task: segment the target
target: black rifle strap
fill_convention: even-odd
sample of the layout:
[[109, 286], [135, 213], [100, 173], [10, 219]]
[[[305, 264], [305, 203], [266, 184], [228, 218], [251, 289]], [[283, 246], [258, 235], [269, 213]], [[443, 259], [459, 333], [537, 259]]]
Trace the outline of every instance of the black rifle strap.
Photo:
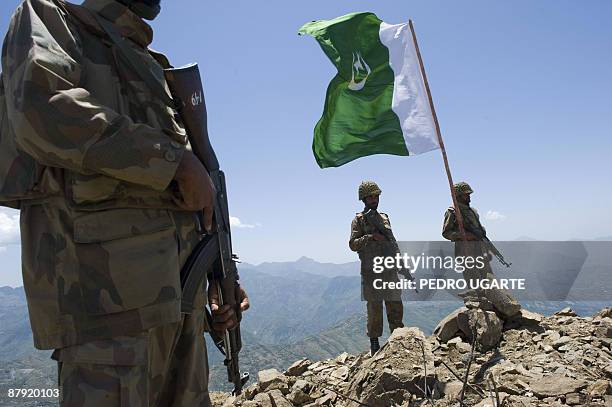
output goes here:
[[92, 13], [100, 25], [114, 43], [118, 48], [125, 61], [138, 75], [152, 91], [157, 94], [166, 105], [174, 109], [178, 106], [174, 99], [170, 96], [165, 88], [162, 84], [147, 67], [145, 63], [140, 56], [135, 53], [121, 36], [113, 24], [96, 13]]

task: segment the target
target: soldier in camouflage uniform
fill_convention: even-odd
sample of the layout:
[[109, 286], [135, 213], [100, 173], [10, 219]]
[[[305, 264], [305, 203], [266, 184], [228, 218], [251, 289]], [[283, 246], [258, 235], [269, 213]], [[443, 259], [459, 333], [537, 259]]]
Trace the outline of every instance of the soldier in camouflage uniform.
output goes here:
[[[370, 339], [371, 347], [371, 354], [373, 354], [380, 348], [379, 339], [383, 331], [383, 303], [384, 301], [390, 331], [403, 326], [403, 304], [401, 300], [401, 292], [397, 290], [378, 290], [373, 287], [374, 280], [380, 278], [386, 281], [398, 281], [397, 270], [387, 270], [380, 274], [374, 274], [373, 269], [373, 258], [379, 256], [394, 256], [397, 252], [396, 246], [390, 243], [385, 236], [378, 231], [375, 226], [370, 224], [364, 214], [369, 209], [377, 210], [381, 191], [377, 184], [371, 181], [363, 181], [358, 190], [358, 196], [365, 206], [364, 211], [357, 213], [352, 222], [349, 243], [350, 249], [358, 253], [361, 263], [362, 297], [366, 302], [367, 308], [367, 334]], [[392, 234], [391, 227], [388, 215], [383, 213], [377, 213], [388, 232]]]
[[[454, 185], [459, 207], [462, 215], [467, 242], [463, 242], [456, 218], [455, 209], [452, 207], [448, 208], [445, 214], [442, 233], [443, 237], [456, 243], [454, 252], [458, 256], [469, 256], [473, 257], [484, 256], [489, 252], [485, 244], [477, 235], [486, 236], [486, 231], [481, 222], [477, 210], [470, 206], [472, 189], [466, 182], [460, 182]], [[500, 316], [507, 318], [514, 316], [520, 311], [520, 304], [506, 290], [492, 289], [475, 291], [476, 301], [490, 303]], [[476, 267], [466, 268], [463, 274], [466, 281], [486, 279], [493, 280], [495, 276], [491, 269], [488, 256], [486, 256], [485, 267], [481, 269]], [[465, 300], [472, 300], [469, 295]]]
[[[86, 0], [81, 7], [58, 0], [25, 0], [14, 13], [2, 50], [3, 86], [11, 136], [20, 152], [13, 169], [32, 159], [35, 171], [19, 185], [32, 185], [26, 199], [18, 203], [21, 213], [23, 276], [35, 346], [39, 349], [54, 349], [53, 358], [58, 361], [62, 406], [209, 406], [207, 353], [204, 341], [206, 286], [201, 287], [193, 314], [181, 314], [180, 269], [201, 237], [194, 224], [195, 211], [205, 211], [205, 228], [210, 231], [215, 190], [205, 169], [189, 149], [186, 134], [171, 108], [163, 104], [121, 57], [117, 48], [106, 36], [96, 18], [109, 20], [148, 69], [166, 86], [163, 69], [171, 66], [163, 55], [148, 49], [154, 32], [143, 19], [154, 19], [160, 10], [159, 0]], [[237, 323], [233, 310], [213, 304], [213, 329], [221, 331]], [[249, 305], [244, 292], [240, 308], [246, 309]]]

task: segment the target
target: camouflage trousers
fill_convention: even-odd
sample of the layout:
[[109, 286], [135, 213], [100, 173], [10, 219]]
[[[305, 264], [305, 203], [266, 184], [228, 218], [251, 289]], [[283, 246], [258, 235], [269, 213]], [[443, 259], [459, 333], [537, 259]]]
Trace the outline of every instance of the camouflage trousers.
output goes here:
[[[383, 301], [379, 300], [366, 301], [367, 307], [367, 336], [371, 338], [377, 338], [383, 335]], [[388, 324], [391, 332], [397, 328], [404, 327], [403, 322], [403, 303], [400, 301], [385, 301], [384, 303], [386, 310]]]
[[137, 336], [116, 337], [108, 340], [100, 340], [56, 350], [52, 357], [58, 361], [58, 374], [61, 391], [60, 407], [90, 407], [106, 406], [110, 407], [189, 406], [211, 406], [208, 390], [208, 372], [207, 355], [204, 337], [204, 312], [183, 315], [178, 322], [155, 327]]

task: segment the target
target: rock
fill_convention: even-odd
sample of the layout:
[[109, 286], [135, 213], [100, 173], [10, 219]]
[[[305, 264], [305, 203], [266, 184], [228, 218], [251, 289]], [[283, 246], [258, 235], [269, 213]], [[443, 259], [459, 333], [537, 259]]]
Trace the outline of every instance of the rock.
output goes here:
[[233, 405], [236, 399], [236, 397], [234, 396], [229, 396], [225, 401], [222, 406], [223, 407], [229, 407]]
[[304, 391], [302, 392], [308, 393], [312, 387], [312, 385], [309, 381], [301, 379], [298, 379], [294, 384], [291, 389], [292, 391], [297, 390]]
[[461, 392], [463, 385], [463, 383], [457, 380], [446, 383], [439, 383], [438, 387], [441, 393], [445, 395], [449, 400], [453, 400], [457, 399]]
[[608, 380], [601, 379], [596, 381], [589, 386], [586, 393], [592, 396], [602, 397], [607, 394], [609, 395], [612, 394], [612, 389]]
[[501, 339], [503, 326], [502, 322], [493, 311], [484, 311], [477, 309], [463, 311], [458, 313], [457, 317], [457, 321], [459, 328], [471, 343], [473, 334], [472, 331], [475, 330], [479, 346], [481, 350], [486, 351], [495, 348], [499, 343]]
[[551, 346], [555, 349], [558, 349], [563, 346], [571, 342], [572, 340], [571, 338], [567, 336], [563, 336], [553, 342], [552, 342]]
[[284, 395], [289, 392], [288, 381], [286, 376], [282, 374], [276, 369], [269, 369], [258, 372], [258, 379], [260, 391], [268, 391], [277, 389], [282, 391]]
[[[364, 362], [360, 367], [357, 374], [349, 376], [348, 389], [347, 394], [365, 404], [376, 406], [388, 406], [394, 404], [402, 404], [410, 394], [422, 394], [418, 387], [423, 388], [425, 379], [425, 369], [427, 373], [427, 386], [432, 389], [436, 384], [434, 357], [431, 348], [431, 344], [419, 328], [397, 328], [379, 352], [382, 358], [372, 358]], [[423, 361], [423, 352], [426, 356]]]
[[280, 390], [273, 390], [268, 393], [271, 402], [274, 407], [293, 407], [293, 404], [287, 400], [281, 392]]
[[607, 307], [603, 309], [596, 314], [595, 317], [604, 318], [611, 318], [612, 320], [612, 307]]
[[457, 350], [461, 353], [467, 353], [471, 351], [471, 345], [468, 344], [464, 342], [461, 342], [457, 344], [456, 345]]
[[447, 345], [454, 345], [462, 342], [462, 339], [459, 337], [455, 337], [449, 340], [448, 339]]
[[504, 324], [504, 330], [521, 328], [522, 327], [532, 327], [539, 326], [542, 321], [543, 321], [544, 317], [543, 315], [533, 312], [527, 310], [523, 308], [518, 314], [508, 319]]
[[559, 311], [554, 314], [554, 315], [559, 316], [576, 317], [577, 315], [573, 309], [569, 307], [566, 307]]
[[347, 352], [343, 352], [342, 354], [337, 357], [336, 357], [335, 361], [341, 364], [342, 364], [346, 363], [350, 356]]
[[308, 368], [312, 363], [310, 360], [306, 359], [302, 359], [295, 362], [290, 366], [289, 366], [285, 372], [286, 377], [287, 376], [299, 376], [303, 374]]
[[436, 336], [439, 341], [444, 343], [456, 336], [459, 332], [459, 328], [457, 322], [457, 316], [459, 313], [468, 310], [464, 307], [461, 307], [445, 317], [438, 324], [434, 330], [433, 334]]
[[330, 376], [330, 379], [335, 379], [339, 381], [344, 381], [348, 378], [349, 374], [349, 370], [348, 366], [341, 366], [341, 367], [333, 371]]
[[292, 390], [287, 396], [287, 400], [288, 400], [295, 405], [301, 405], [309, 403], [313, 401], [311, 397], [306, 393], [300, 390]]
[[270, 396], [266, 393], [260, 393], [255, 396], [253, 400], [256, 404], [257, 406], [262, 407], [274, 407], [270, 399]]
[[316, 405], [326, 405], [333, 406], [336, 400], [337, 396], [335, 393], [334, 393], [329, 392], [324, 395], [316, 400]]
[[500, 314], [504, 320], [510, 319], [520, 313], [521, 307], [519, 302], [510, 294], [506, 290], [496, 289], [488, 289], [484, 291], [484, 295], [488, 301], [492, 304], [496, 312]]
[[257, 383], [256, 383], [249, 386], [245, 389], [244, 390], [244, 395], [247, 400], [252, 400], [254, 397], [259, 391], [259, 387]]
[[605, 325], [599, 326], [595, 331], [595, 336], [602, 338], [612, 338], [612, 325], [606, 324]]
[[553, 375], [544, 377], [536, 378], [530, 381], [530, 388], [534, 395], [540, 398], [560, 396], [571, 393], [577, 393], [581, 390], [587, 387], [587, 382], [583, 380], [578, 380], [559, 375]]
[[576, 393], [571, 393], [566, 395], [565, 402], [568, 405], [580, 405], [584, 402], [581, 399], [580, 394]]

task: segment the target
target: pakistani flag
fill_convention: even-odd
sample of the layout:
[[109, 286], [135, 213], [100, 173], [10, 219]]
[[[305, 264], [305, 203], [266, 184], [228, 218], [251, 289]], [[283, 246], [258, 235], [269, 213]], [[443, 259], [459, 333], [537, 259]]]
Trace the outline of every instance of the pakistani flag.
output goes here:
[[327, 21], [316, 21], [305, 24], [298, 32], [314, 37], [338, 71], [328, 87], [323, 115], [315, 127], [313, 149], [317, 162], [321, 168], [340, 166], [360, 157], [376, 154], [415, 155], [439, 148], [434, 118], [410, 25], [406, 24], [391, 25], [382, 22], [374, 13], [352, 13]]

